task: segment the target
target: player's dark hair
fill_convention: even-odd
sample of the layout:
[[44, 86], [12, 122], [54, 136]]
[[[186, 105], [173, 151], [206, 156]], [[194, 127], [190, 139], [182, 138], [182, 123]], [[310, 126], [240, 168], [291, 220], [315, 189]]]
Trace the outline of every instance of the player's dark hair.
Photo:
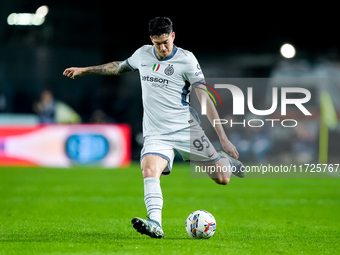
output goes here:
[[153, 36], [151, 37], [157, 36], [155, 37], [160, 36], [163, 34], [168, 34], [172, 33], [173, 29], [173, 25], [171, 20], [167, 17], [157, 17], [149, 21], [149, 35]]

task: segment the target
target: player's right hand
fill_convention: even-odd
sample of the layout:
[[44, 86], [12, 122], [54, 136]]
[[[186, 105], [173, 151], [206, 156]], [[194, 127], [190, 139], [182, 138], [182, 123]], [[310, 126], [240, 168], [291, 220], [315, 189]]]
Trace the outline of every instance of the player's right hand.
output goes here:
[[238, 160], [239, 156], [239, 154], [236, 148], [228, 139], [223, 139], [225, 140], [221, 140], [221, 144], [224, 150], [229, 153], [237, 160]]
[[73, 79], [78, 76], [82, 76], [85, 75], [85, 70], [86, 72], [85, 68], [70, 67], [72, 68], [68, 68], [64, 70], [63, 75], [65, 76]]

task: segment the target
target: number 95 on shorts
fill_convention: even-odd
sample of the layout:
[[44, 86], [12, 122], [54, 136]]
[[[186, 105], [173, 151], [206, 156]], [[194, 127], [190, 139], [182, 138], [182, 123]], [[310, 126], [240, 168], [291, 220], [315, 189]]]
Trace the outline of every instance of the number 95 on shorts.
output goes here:
[[218, 161], [220, 158], [219, 154], [218, 154], [208, 138], [205, 134], [201, 127], [198, 125], [195, 126], [190, 128], [190, 162], [200, 164], [211, 164]]

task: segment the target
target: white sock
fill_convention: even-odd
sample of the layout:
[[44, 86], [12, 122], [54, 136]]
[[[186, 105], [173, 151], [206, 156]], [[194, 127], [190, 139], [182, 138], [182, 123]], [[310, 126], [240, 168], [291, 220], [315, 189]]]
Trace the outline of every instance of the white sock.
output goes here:
[[161, 226], [162, 223], [161, 216], [163, 204], [163, 200], [162, 193], [160, 185], [160, 179], [156, 177], [149, 177], [144, 179], [144, 199], [147, 211], [149, 218], [153, 220], [158, 222]]

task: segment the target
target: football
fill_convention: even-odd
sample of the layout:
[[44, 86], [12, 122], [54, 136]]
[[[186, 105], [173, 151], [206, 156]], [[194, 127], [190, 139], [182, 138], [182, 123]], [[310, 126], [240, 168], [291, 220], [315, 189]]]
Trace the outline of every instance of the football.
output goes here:
[[214, 235], [216, 228], [216, 221], [212, 214], [206, 211], [202, 210], [199, 210], [192, 212], [188, 217], [186, 221], [186, 230], [188, 234], [191, 238], [197, 238], [195, 239], [205, 238], [205, 239], [209, 238]]

